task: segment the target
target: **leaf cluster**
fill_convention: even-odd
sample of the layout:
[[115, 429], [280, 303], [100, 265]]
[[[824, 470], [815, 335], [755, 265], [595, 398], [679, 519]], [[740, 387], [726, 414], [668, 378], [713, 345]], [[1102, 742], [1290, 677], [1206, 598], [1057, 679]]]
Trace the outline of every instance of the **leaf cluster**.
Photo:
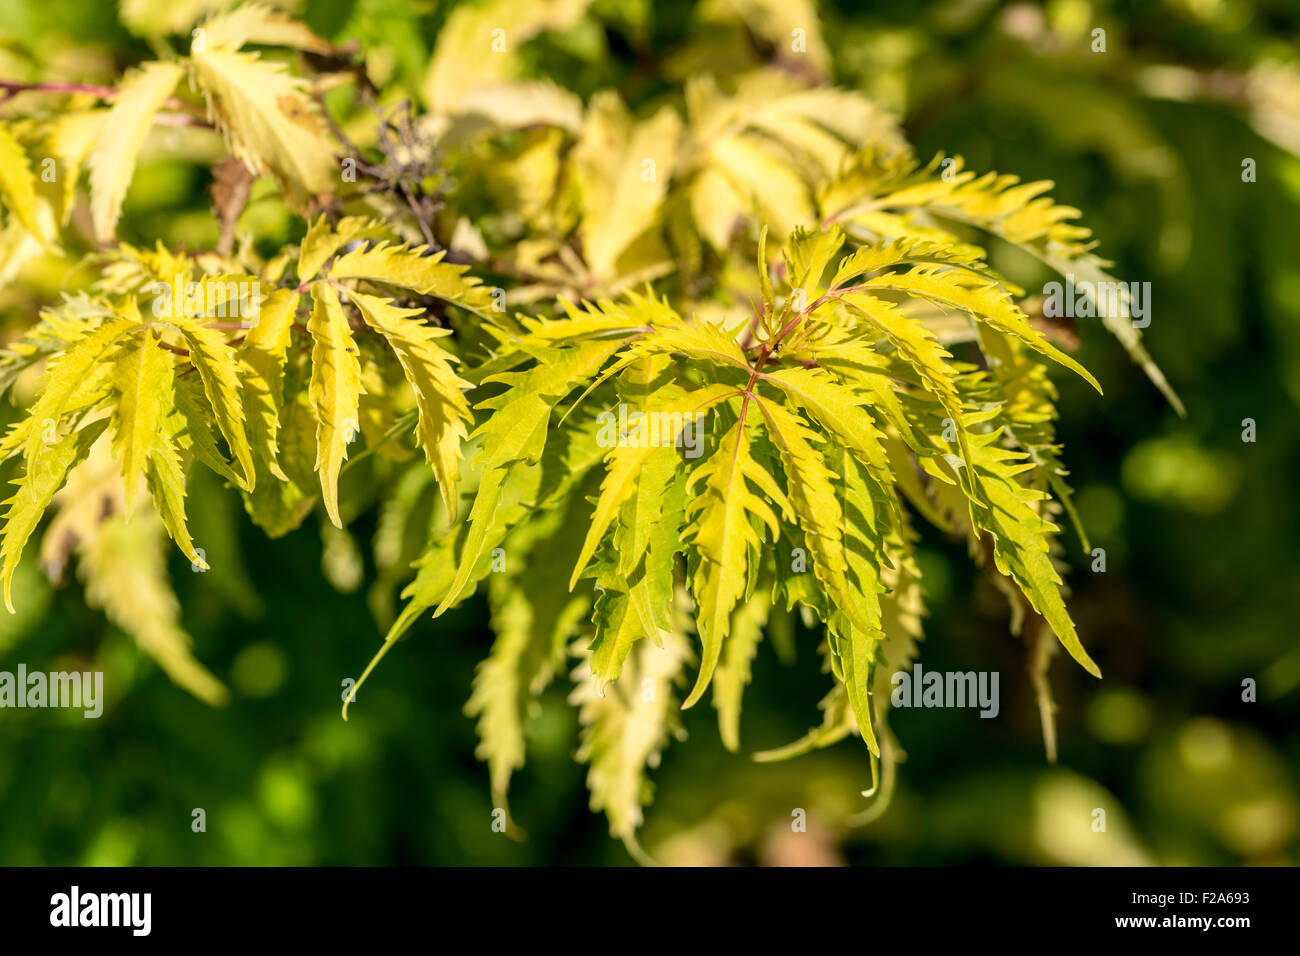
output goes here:
[[[1061, 594], [1059, 516], [1074, 515], [1056, 436], [1055, 366], [1101, 389], [1029, 298], [989, 265], [988, 240], [1011, 243], [1058, 272], [1105, 278], [1076, 210], [1049, 199], [1051, 184], [967, 171], [958, 157], [916, 158], [892, 117], [855, 92], [823, 86], [825, 45], [811, 37], [809, 75], [769, 66], [725, 77], [701, 74], [637, 112], [611, 90], [583, 99], [543, 79], [525, 78], [518, 55], [487, 55], [503, 5], [457, 7], [444, 26], [415, 112], [359, 79], [365, 68], [299, 23], [254, 3], [212, 17], [193, 30], [189, 51], [130, 70], [111, 95], [74, 92], [52, 114], [0, 122], [1, 241], [17, 263], [74, 246], [72, 225], [86, 180], [94, 285], [49, 307], [0, 360], [5, 386], [38, 375], [33, 401], [0, 443], [19, 468], [0, 540], [5, 599], [20, 557], [52, 507], [41, 554], [57, 567], [75, 549], [93, 592], [181, 684], [213, 701], [225, 691], [189, 654], [156, 544], [164, 532], [197, 570], [207, 566], [186, 518], [187, 481], [199, 465], [226, 482], [267, 535], [288, 534], [319, 507], [338, 530], [374, 503], [382, 510], [375, 552], [382, 588], [405, 585], [382, 647], [360, 681], [423, 614], [440, 615], [483, 590], [496, 637], [468, 701], [499, 804], [525, 757], [526, 726], [541, 691], [572, 669], [593, 804], [631, 847], [650, 792], [648, 773], [679, 728], [675, 713], [711, 695], [725, 744], [739, 749], [741, 705], [761, 639], [791, 633], [796, 615], [821, 634], [829, 684], [821, 727], [760, 759], [783, 758], [857, 734], [886, 783], [900, 751], [887, 726], [889, 676], [915, 658], [925, 608], [914, 524], [923, 520], [958, 538], [1011, 598], [1016, 628], [1027, 618], [1097, 677]], [[212, 252], [137, 247], [114, 238], [139, 152], [168, 115], [199, 137], [220, 138], [233, 159], [215, 211], [228, 241]], [[303, 219], [302, 239], [263, 256], [239, 216], [253, 180], [274, 185], [272, 199]], [[587, 17], [585, 3], [510, 4], [516, 43]], [[164, 623], [140, 624], [114, 605], [112, 580], [155, 595]], [[1125, 315], [1106, 323], [1176, 404]], [[33, 171], [45, 149], [60, 170], [54, 189]], [[324, 94], [350, 85], [353, 97], [334, 116]], [[305, 76], [271, 57], [297, 50]], [[776, 5], [761, 5], [760, 30], [771, 30]]]

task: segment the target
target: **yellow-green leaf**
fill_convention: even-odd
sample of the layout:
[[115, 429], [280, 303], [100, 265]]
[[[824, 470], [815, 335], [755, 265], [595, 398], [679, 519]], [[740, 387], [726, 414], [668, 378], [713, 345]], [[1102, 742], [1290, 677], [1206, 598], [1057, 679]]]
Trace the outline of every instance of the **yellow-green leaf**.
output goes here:
[[101, 126], [96, 144], [89, 154], [91, 217], [96, 239], [106, 243], [112, 238], [134, 170], [137, 156], [158, 110], [173, 91], [183, 73], [183, 69], [174, 63], [153, 62], [127, 74]]
[[322, 487], [322, 498], [331, 521], [342, 528], [338, 505], [338, 477], [347, 453], [347, 446], [359, 433], [359, 400], [362, 389], [359, 355], [346, 315], [333, 288], [323, 281], [312, 285], [313, 309], [308, 328], [313, 340], [310, 398], [316, 417], [317, 452], [316, 465]]
[[0, 122], [0, 196], [27, 232], [34, 237], [44, 240], [47, 235], [38, 222], [38, 202], [34, 178], [25, 152], [6, 124]]
[[635, 851], [634, 838], [652, 791], [646, 772], [656, 765], [671, 736], [682, 734], [675, 717], [676, 697], [674, 691], [690, 654], [689, 642], [681, 634], [671, 631], [665, 635], [662, 647], [646, 641], [639, 642], [628, 660], [620, 692], [600, 691], [600, 682], [585, 660], [572, 674], [578, 684], [569, 701], [579, 706], [579, 720], [583, 728], [577, 759], [588, 764], [588, 782], [592, 810], [604, 812], [609, 820], [611, 835], [624, 841]]
[[491, 296], [488, 289], [480, 284], [478, 279], [467, 274], [467, 267], [444, 262], [442, 252], [431, 253], [408, 245], [394, 246], [382, 242], [373, 246], [352, 251], [337, 258], [330, 268], [330, 276], [336, 279], [353, 278], [394, 285], [410, 289], [423, 295], [430, 295], [485, 316], [491, 311]]
[[750, 480], [788, 511], [788, 504], [769, 473], [753, 458], [746, 422], [740, 421], [731, 427], [714, 453], [690, 475], [689, 485], [693, 487], [702, 480], [703, 488], [686, 506], [698, 559], [692, 588], [697, 606], [696, 621], [703, 649], [698, 678], [683, 707], [693, 706], [706, 691], [730, 627], [730, 613], [748, 588], [750, 551], [759, 548], [761, 540], [750, 517], [755, 515], [776, 534], [780, 524], [770, 505], [749, 487]]
[[174, 401], [173, 390], [174, 367], [171, 355], [161, 348], [152, 332], [145, 329], [120, 349], [113, 363], [113, 385], [115, 396], [112, 418], [114, 451], [120, 459], [125, 490], [125, 502], [128, 513], [133, 508], [140, 480], [163, 423]]
[[377, 238], [386, 234], [387, 230], [382, 224], [360, 217], [345, 217], [335, 226], [331, 226], [327, 217], [323, 215], [312, 222], [301, 244], [299, 252], [298, 279], [304, 283], [314, 279], [325, 262], [341, 248], [354, 240], [364, 238]]
[[408, 381], [415, 392], [419, 412], [418, 431], [421, 446], [438, 479], [448, 514], [454, 518], [457, 511], [457, 489], [462, 442], [467, 436], [466, 422], [473, 421], [463, 390], [471, 386], [455, 374], [452, 365], [453, 356], [436, 343], [438, 338], [450, 335], [449, 331], [424, 324], [418, 320], [423, 310], [398, 308], [389, 300], [353, 291], [350, 297], [368, 324], [383, 336], [396, 353]]
[[286, 189], [291, 203], [302, 207], [310, 197], [333, 190], [340, 176], [333, 149], [324, 132], [324, 127], [305, 94], [303, 82], [288, 74], [283, 65], [262, 60], [256, 54], [219, 50], [193, 51], [190, 61], [200, 85], [208, 95], [211, 111], [233, 140], [236, 153], [253, 171], [272, 173]]
[[252, 454], [245, 428], [245, 415], [242, 403], [238, 360], [234, 348], [227, 343], [220, 331], [208, 327], [200, 320], [173, 316], [167, 323], [178, 330], [184, 337], [190, 353], [189, 358], [198, 373], [215, 420], [243, 473], [245, 490], [252, 490], [255, 485], [255, 471]]
[[575, 150], [574, 160], [582, 193], [582, 234], [585, 259], [594, 276], [606, 281], [618, 276], [617, 260], [634, 240], [656, 224], [660, 206], [673, 171], [674, 156], [681, 125], [678, 115], [670, 108], [664, 107], [651, 118], [639, 123], [632, 120], [616, 94], [604, 91], [592, 98], [582, 138]]
[[256, 475], [255, 489], [265, 483], [268, 477], [281, 481], [289, 480], [279, 463], [278, 442], [281, 409], [283, 405], [283, 374], [299, 297], [295, 290], [280, 289], [272, 292], [261, 306], [257, 321], [247, 333], [239, 352], [240, 383], [246, 415], [246, 428]]
[[14, 483], [17, 487], [15, 494], [4, 503], [8, 505], [0, 546], [0, 575], [3, 579], [5, 604], [10, 612], [14, 612], [10, 590], [13, 576], [26, 543], [35, 529], [54, 495], [64, 483], [69, 472], [85, 459], [91, 447], [108, 425], [107, 419], [101, 419], [45, 447], [29, 459], [26, 470]]

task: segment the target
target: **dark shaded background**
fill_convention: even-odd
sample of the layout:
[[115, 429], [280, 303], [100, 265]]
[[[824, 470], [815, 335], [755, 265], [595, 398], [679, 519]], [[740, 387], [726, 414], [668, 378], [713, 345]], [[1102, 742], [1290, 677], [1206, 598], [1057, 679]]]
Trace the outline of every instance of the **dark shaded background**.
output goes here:
[[[1051, 672], [1059, 710], [1060, 762], [1047, 765], [1021, 643], [1007, 634], [1005, 601], [971, 571], [963, 547], [929, 535], [922, 554], [931, 609], [921, 663], [928, 669], [1001, 671], [1002, 715], [991, 721], [964, 710], [897, 711], [892, 724], [909, 755], [892, 808], [868, 828], [845, 826], [871, 776], [859, 741], [787, 763], [764, 766], [722, 750], [709, 706], [684, 715], [690, 740], [666, 752], [642, 840], [653, 854], [673, 862], [1294, 864], [1300, 845], [1300, 671], [1296, 477], [1300, 470], [1300, 170], [1298, 125], [1300, 11], [1293, 2], [910, 3], [900, 0], [822, 10], [840, 84], [863, 89], [902, 115], [919, 154], [961, 153], [971, 168], [1056, 180], [1055, 198], [1080, 208], [1120, 279], [1152, 282], [1154, 311], [1145, 342], [1188, 407], [1180, 420], [1109, 335], [1085, 323], [1079, 357], [1106, 386], [1104, 399], [1063, 375], [1061, 436], [1085, 523], [1108, 563], [1101, 575], [1068, 531], [1072, 613], [1107, 679], [1097, 682], [1059, 656]], [[0, 617], [0, 668], [67, 669], [92, 659], [110, 674], [114, 696], [100, 721], [50, 710], [0, 713], [0, 862], [7, 864], [628, 863], [631, 859], [587, 806], [574, 717], [557, 686], [542, 701], [528, 766], [515, 777], [510, 804], [527, 840], [492, 833], [486, 769], [474, 759], [473, 723], [461, 713], [474, 667], [491, 642], [481, 599], [438, 621], [423, 619], [364, 691], [347, 725], [339, 719], [340, 681], [362, 668], [381, 639], [362, 590], [343, 594], [322, 575], [322, 533], [314, 518], [295, 534], [269, 543], [218, 488], [195, 489], [195, 538], [239, 559], [199, 576], [176, 553], [172, 575], [199, 658], [232, 687], [232, 703], [213, 710], [176, 688], [70, 586], [52, 589], [31, 562], [19, 572], [20, 614]], [[527, 50], [535, 65], [585, 94], [615, 84], [635, 102], [655, 97], [692, 28], [692, 3], [603, 3], [575, 35], [539, 38]], [[150, 53], [116, 21], [112, 4], [5, 0], [0, 49], [39, 46], [52, 58], [98, 55], [107, 74]], [[417, 81], [445, 9], [383, 0], [312, 2], [304, 17], [319, 33], [389, 50], [396, 74]], [[813, 723], [825, 680], [809, 634], [792, 669], [762, 648], [746, 703], [741, 742], [753, 750], [787, 743]], [[125, 235], [211, 244], [204, 168], [169, 161], [142, 166], [126, 205]], [[5, 328], [20, 330], [61, 277], [0, 292]], [[1046, 278], [1008, 250], [993, 248], [995, 264], [1032, 289]], [[373, 513], [353, 528], [370, 583]], [[791, 808], [809, 810], [810, 839], [790, 840]], [[1078, 825], [1098, 807], [1108, 810], [1105, 840]], [[1262, 76], [1275, 82], [1272, 113], [1260, 106]], [[1107, 29], [1107, 53], [1090, 52], [1090, 30]], [[1258, 182], [1242, 183], [1242, 158], [1257, 160]], [[1290, 63], [1290, 87], [1269, 72], [1270, 61]], [[191, 832], [191, 810], [206, 809], [207, 833]], [[1258, 682], [1258, 702], [1242, 701], [1244, 679]], [[1257, 442], [1242, 442], [1245, 418], [1257, 422]], [[1193, 92], [1170, 98], [1171, 75]]]

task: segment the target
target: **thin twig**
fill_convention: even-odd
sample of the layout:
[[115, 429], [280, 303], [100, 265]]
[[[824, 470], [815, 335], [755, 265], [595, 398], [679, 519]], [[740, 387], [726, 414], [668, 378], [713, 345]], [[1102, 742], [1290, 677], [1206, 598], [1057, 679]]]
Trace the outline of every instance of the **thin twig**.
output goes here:
[[[7, 92], [0, 102], [10, 99], [24, 92], [41, 92], [57, 94], [89, 94], [101, 99], [114, 99], [121, 91], [115, 87], [92, 84], [61, 82], [45, 82], [35, 83], [6, 80], [0, 80], [0, 89]], [[177, 110], [191, 115], [196, 119], [202, 120], [204, 125], [210, 125], [203, 118], [200, 108], [175, 97], [169, 97], [161, 104], [169, 109]], [[173, 121], [172, 125], [196, 125], [177, 123]], [[160, 115], [159, 122], [167, 122]]]

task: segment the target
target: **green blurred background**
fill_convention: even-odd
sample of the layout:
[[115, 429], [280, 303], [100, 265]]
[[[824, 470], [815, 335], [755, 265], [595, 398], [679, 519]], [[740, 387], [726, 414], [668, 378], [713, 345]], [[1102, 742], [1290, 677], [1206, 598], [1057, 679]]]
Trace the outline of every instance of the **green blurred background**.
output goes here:
[[[1060, 734], [1060, 761], [1047, 764], [1022, 644], [1008, 635], [1005, 600], [972, 571], [961, 546], [927, 535], [922, 554], [931, 609], [921, 660], [925, 669], [1001, 671], [1002, 711], [995, 721], [968, 710], [896, 711], [892, 724], [908, 754], [890, 811], [867, 827], [848, 826], [871, 775], [857, 740], [785, 764], [761, 765], [722, 750], [709, 706], [685, 714], [689, 740], [666, 751], [642, 839], [665, 862], [920, 864], [1293, 864], [1300, 855], [1300, 560], [1300, 512], [1293, 491], [1300, 468], [1300, 11], [1293, 0], [1013, 3], [879, 1], [822, 5], [838, 83], [864, 90], [901, 115], [919, 154], [961, 153], [970, 167], [1056, 181], [1055, 199], [1079, 207], [1120, 279], [1152, 282], [1154, 308], [1146, 343], [1189, 410], [1180, 420], [1109, 335], [1085, 326], [1079, 356], [1107, 388], [1103, 399], [1063, 376], [1060, 435], [1093, 545], [1107, 551], [1102, 574], [1067, 530], [1072, 612], [1107, 679], [1098, 683], [1059, 657], [1052, 670]], [[340, 720], [341, 682], [362, 668], [382, 638], [371, 609], [373, 511], [356, 522], [352, 543], [325, 535], [314, 518], [289, 537], [269, 543], [217, 486], [194, 489], [193, 524], [215, 570], [197, 575], [174, 553], [171, 574], [198, 657], [232, 688], [231, 703], [213, 710], [181, 691], [83, 599], [76, 583], [53, 588], [30, 560], [19, 571], [17, 616], [0, 615], [0, 670], [103, 668], [110, 701], [100, 721], [54, 710], [0, 712], [0, 864], [626, 864], [632, 860], [587, 806], [573, 714], [559, 685], [542, 700], [528, 765], [515, 778], [510, 805], [528, 837], [520, 842], [493, 832], [486, 769], [474, 759], [473, 722], [462, 714], [474, 666], [491, 643], [481, 599], [435, 622], [426, 616], [365, 688], [348, 724]], [[643, 103], [692, 66], [691, 49], [724, 59], [734, 52], [705, 32], [692, 2], [599, 2], [576, 30], [530, 43], [530, 63], [585, 95], [608, 85]], [[6, 0], [0, 19], [0, 65], [31, 61], [103, 81], [151, 53], [105, 2]], [[302, 15], [321, 34], [372, 49], [370, 67], [416, 85], [449, 4], [370, 0], [311, 0]], [[142, 164], [127, 202], [123, 235], [200, 246], [214, 242], [203, 166], [170, 159]], [[745, 752], [787, 743], [814, 722], [825, 682], [810, 634], [791, 669], [761, 649], [741, 726]], [[4, 334], [17, 333], [68, 278], [55, 267], [0, 292]], [[792, 809], [807, 809], [810, 832], [791, 838]], [[994, 263], [1014, 275], [1026, 265], [994, 247]], [[1092, 808], [1107, 809], [1107, 834], [1091, 833]], [[1242, 159], [1256, 160], [1257, 182], [1242, 182]], [[1106, 53], [1091, 51], [1093, 29], [1106, 29]], [[191, 831], [193, 809], [206, 810], [207, 832]], [[1258, 682], [1258, 701], [1242, 701], [1245, 679]], [[1242, 441], [1243, 418], [1256, 422], [1257, 441]]]

